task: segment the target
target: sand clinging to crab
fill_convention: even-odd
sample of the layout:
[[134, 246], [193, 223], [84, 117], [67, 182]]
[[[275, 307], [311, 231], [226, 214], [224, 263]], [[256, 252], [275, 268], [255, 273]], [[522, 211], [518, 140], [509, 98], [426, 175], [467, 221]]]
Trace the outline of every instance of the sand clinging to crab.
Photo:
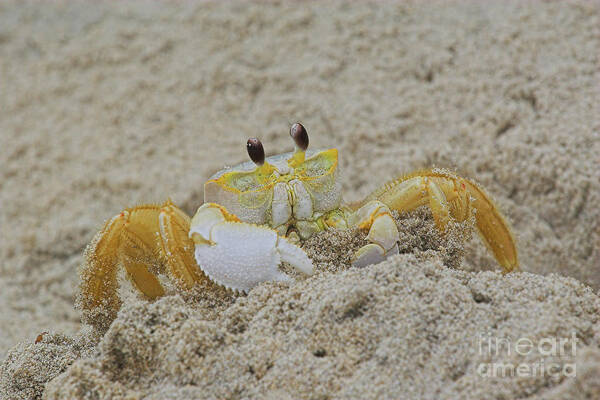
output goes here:
[[94, 325], [106, 327], [114, 318], [121, 304], [118, 292], [118, 268], [123, 267], [134, 286], [146, 297], [152, 299], [162, 296], [165, 292], [156, 274], [165, 274], [183, 289], [189, 289], [199, 282], [208, 280], [213, 284], [235, 291], [247, 292], [259, 283], [267, 281], [290, 281], [291, 277], [277, 269], [284, 261], [299, 272], [309, 275], [313, 273], [312, 261], [298, 245], [322, 230], [358, 229], [366, 232], [366, 244], [355, 251], [351, 259], [351, 266], [362, 267], [380, 262], [399, 252], [399, 230], [391, 212], [409, 212], [424, 206], [429, 208], [439, 232], [444, 234], [450, 221], [460, 223], [474, 217], [479, 233], [506, 273], [518, 269], [516, 244], [507, 222], [484, 190], [472, 181], [457, 176], [448, 171], [436, 169], [418, 171], [390, 181], [353, 207], [343, 203], [339, 178], [337, 149], [309, 151], [309, 135], [302, 124], [294, 123], [289, 132], [295, 144], [295, 151], [266, 158], [263, 146], [258, 137], [247, 140], [247, 151], [252, 161], [220, 170], [205, 183], [204, 198], [205, 202], [191, 219], [169, 200], [163, 205], [144, 205], [125, 210], [109, 220], [86, 249], [86, 262], [81, 271], [82, 282], [79, 304]]

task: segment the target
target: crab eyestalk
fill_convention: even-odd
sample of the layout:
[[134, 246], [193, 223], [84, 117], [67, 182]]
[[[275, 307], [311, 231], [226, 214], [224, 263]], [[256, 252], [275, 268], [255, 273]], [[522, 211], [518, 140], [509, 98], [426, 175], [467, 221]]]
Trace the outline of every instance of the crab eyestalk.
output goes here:
[[309, 143], [309, 138], [306, 130], [303, 125], [299, 123], [296, 123], [291, 126], [290, 131], [290, 135], [295, 143], [295, 152], [293, 156], [288, 160], [288, 165], [293, 168], [297, 167], [299, 165], [304, 162], [305, 158], [305, 153], [308, 147]]
[[249, 138], [247, 142], [247, 151], [250, 158], [256, 165], [255, 172], [259, 179], [264, 181], [271, 175], [274, 169], [272, 165], [265, 161], [265, 154], [263, 146], [261, 142], [258, 138]]
[[247, 151], [250, 158], [255, 164], [259, 167], [263, 165], [265, 161], [265, 156], [264, 149], [262, 144], [258, 138], [249, 138], [247, 142]]

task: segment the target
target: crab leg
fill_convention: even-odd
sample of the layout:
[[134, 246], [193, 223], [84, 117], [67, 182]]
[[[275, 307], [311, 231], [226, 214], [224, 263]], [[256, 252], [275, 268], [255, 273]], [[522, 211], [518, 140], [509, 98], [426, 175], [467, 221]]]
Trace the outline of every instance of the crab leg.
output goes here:
[[167, 272], [185, 288], [189, 288], [195, 283], [206, 278], [198, 268], [193, 255], [194, 243], [188, 236], [190, 218], [171, 202], [168, 201], [161, 205], [143, 205], [127, 209], [109, 220], [86, 248], [84, 264], [81, 269], [81, 285], [78, 303], [83, 310], [92, 311], [97, 315], [89, 320], [96, 325], [105, 325], [114, 319], [120, 306], [120, 301], [117, 291], [119, 285], [117, 277], [118, 268], [122, 266], [135, 287], [148, 298], [153, 299], [164, 295], [164, 289], [153, 272]]
[[476, 211], [476, 221], [478, 230], [486, 245], [493, 253], [496, 259], [503, 267], [506, 273], [508, 272], [519, 269], [518, 258], [515, 241], [506, 221], [500, 213], [497, 207], [481, 188], [474, 183], [464, 179], [463, 180], [469, 193], [474, 199], [474, 207]]
[[277, 266], [283, 261], [287, 262], [298, 271], [310, 275], [313, 271], [312, 263], [303, 250], [277, 234], [277, 232], [267, 227], [242, 222], [234, 215], [228, 212], [225, 208], [214, 203], [208, 203], [201, 206], [192, 220], [189, 234], [195, 244], [195, 258], [202, 271], [215, 283], [233, 290], [248, 292], [252, 288], [263, 281], [288, 281], [292, 278], [279, 271]]
[[117, 270], [119, 258], [118, 251], [121, 241], [121, 232], [125, 222], [120, 214], [108, 220], [102, 230], [97, 233], [84, 252], [84, 263], [80, 271], [81, 281], [78, 299], [79, 306], [84, 310], [96, 309], [102, 306], [106, 309], [105, 313], [110, 314], [108, 318], [112, 320], [120, 306], [120, 300], [117, 293]]
[[186, 289], [190, 288], [196, 283], [206, 278], [198, 268], [193, 255], [194, 244], [188, 235], [190, 227], [190, 218], [182, 211], [171, 203], [167, 206], [162, 208], [158, 218], [162, 259], [164, 260], [172, 276], [181, 283], [182, 287]]
[[411, 211], [426, 204], [430, 207], [439, 231], [444, 232], [447, 224], [452, 219], [461, 222], [469, 218], [474, 209], [477, 228], [483, 240], [505, 272], [509, 272], [518, 269], [518, 258], [514, 239], [506, 221], [490, 197], [475, 183], [444, 170], [423, 170], [397, 179], [385, 185], [367, 197], [366, 201], [378, 200], [386, 204], [392, 209], [402, 212]]

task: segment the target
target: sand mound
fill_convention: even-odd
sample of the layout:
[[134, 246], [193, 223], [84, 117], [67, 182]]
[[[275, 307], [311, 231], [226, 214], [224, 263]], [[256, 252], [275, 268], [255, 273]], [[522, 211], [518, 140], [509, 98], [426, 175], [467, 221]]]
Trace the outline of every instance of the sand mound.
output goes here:
[[[596, 398], [600, 395], [600, 331], [598, 327], [600, 300], [589, 288], [570, 278], [544, 277], [524, 273], [505, 276], [491, 272], [472, 273], [448, 269], [437, 259], [421, 260], [412, 255], [401, 255], [387, 262], [361, 270], [347, 270], [335, 274], [326, 272], [291, 286], [264, 284], [237, 300], [213, 319], [205, 319], [203, 309], [177, 295], [165, 297], [154, 303], [139, 301], [127, 304], [98, 344], [92, 356], [79, 359], [46, 385], [45, 398], [126, 398], [139, 397], [161, 399], [228, 398], [395, 398], [400, 394], [410, 397], [450, 399], [515, 398], [573, 399]], [[55, 350], [60, 338], [51, 335], [41, 343], [23, 345], [11, 353], [3, 368], [3, 385], [11, 382], [9, 395], [29, 394], [44, 377], [51, 378], [61, 372], [77, 351], [76, 343], [69, 340], [59, 343], [63, 352]], [[558, 364], [562, 368], [576, 365], [576, 379], [548, 376], [483, 378], [481, 364]], [[486, 343], [488, 337], [515, 340], [526, 337], [536, 349], [524, 357], [500, 348], [497, 355]], [[577, 350], [558, 357], [539, 352], [536, 347], [547, 337], [569, 338], [577, 337]], [[25, 368], [38, 379], [20, 376]]]

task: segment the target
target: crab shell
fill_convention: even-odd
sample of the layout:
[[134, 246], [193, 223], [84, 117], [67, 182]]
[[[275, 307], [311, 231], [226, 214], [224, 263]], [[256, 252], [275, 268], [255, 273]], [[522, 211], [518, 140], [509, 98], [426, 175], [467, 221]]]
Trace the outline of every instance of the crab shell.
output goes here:
[[268, 157], [263, 165], [258, 168], [253, 162], [249, 161], [218, 171], [204, 184], [204, 203], [215, 203], [221, 205], [244, 222], [270, 226], [284, 236], [289, 228], [297, 228], [302, 239], [308, 237], [316, 230], [306, 225], [314, 222], [325, 213], [339, 208], [342, 202], [341, 187], [337, 171], [338, 161], [337, 149], [306, 151], [306, 158], [302, 161], [295, 158], [298, 153], [290, 152]]

